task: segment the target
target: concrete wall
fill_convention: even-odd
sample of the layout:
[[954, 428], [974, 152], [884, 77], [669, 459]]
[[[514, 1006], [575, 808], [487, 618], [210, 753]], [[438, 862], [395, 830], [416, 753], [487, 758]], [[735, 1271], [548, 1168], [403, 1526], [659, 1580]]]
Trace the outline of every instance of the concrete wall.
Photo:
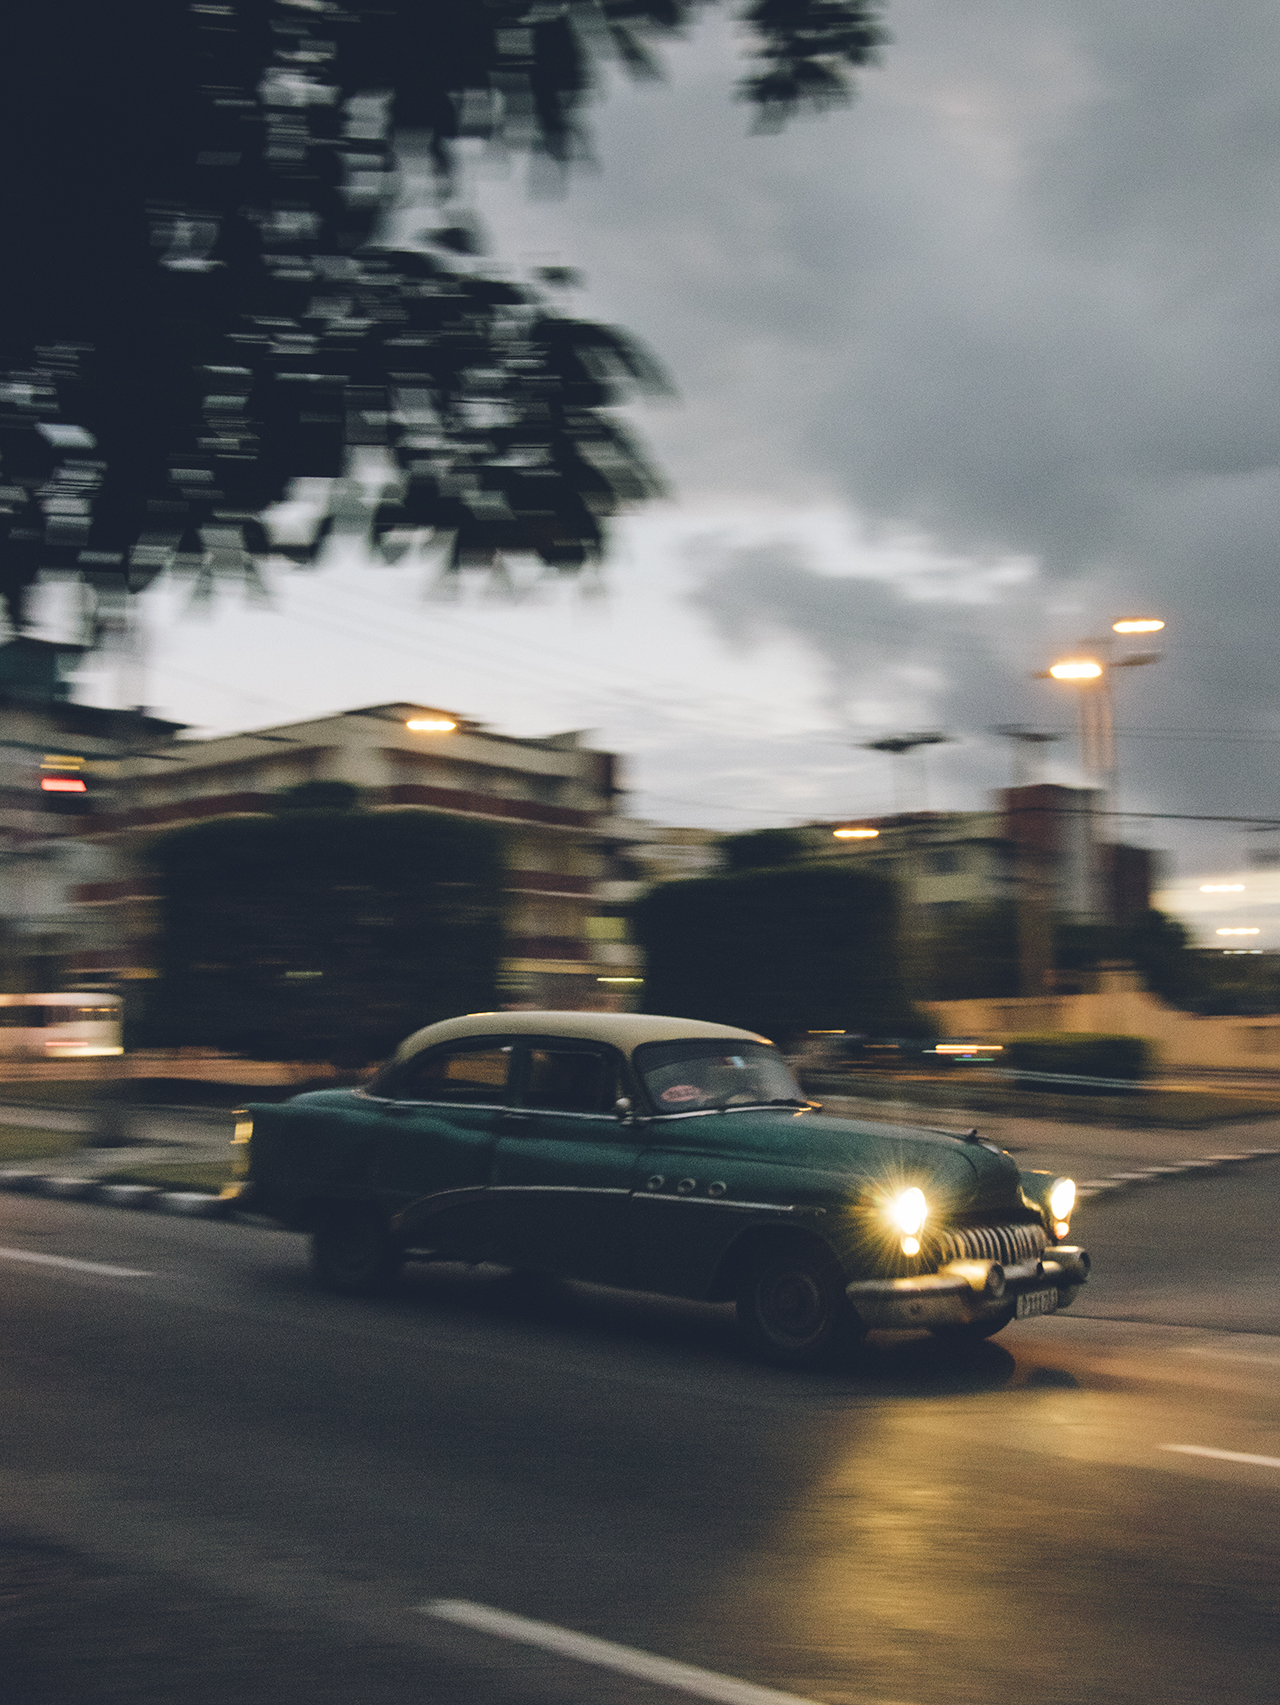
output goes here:
[[1200, 1017], [1172, 1009], [1141, 987], [1136, 972], [1116, 970], [1099, 972], [1097, 992], [1037, 998], [971, 1000], [923, 1003], [946, 1035], [1008, 1040], [1020, 1034], [1050, 1031], [1118, 1034], [1142, 1037], [1151, 1043], [1158, 1062], [1163, 1066], [1232, 1069], [1280, 1069], [1280, 1014], [1257, 1017]]

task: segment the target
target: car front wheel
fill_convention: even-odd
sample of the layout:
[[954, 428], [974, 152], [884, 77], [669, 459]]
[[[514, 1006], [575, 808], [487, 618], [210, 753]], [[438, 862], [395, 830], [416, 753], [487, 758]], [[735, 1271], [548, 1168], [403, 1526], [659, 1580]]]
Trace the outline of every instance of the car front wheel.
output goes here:
[[373, 1208], [341, 1206], [324, 1210], [316, 1224], [311, 1243], [313, 1271], [326, 1289], [343, 1296], [375, 1296], [384, 1294], [394, 1286], [403, 1264], [403, 1253], [392, 1239], [384, 1220]]
[[750, 1271], [737, 1295], [737, 1315], [743, 1334], [756, 1353], [775, 1364], [796, 1368], [817, 1367], [829, 1364], [854, 1345], [861, 1335], [860, 1324], [845, 1295], [843, 1277], [835, 1263], [816, 1249], [797, 1248], [767, 1256]]

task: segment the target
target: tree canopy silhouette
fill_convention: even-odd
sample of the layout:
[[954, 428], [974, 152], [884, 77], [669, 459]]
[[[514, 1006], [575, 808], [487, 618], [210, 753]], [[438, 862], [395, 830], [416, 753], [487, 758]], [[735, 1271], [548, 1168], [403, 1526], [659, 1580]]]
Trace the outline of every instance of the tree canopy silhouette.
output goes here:
[[[0, 75], [0, 225], [8, 250], [0, 278], [0, 588], [14, 629], [23, 628], [29, 590], [44, 575], [79, 581], [101, 626], [114, 601], [173, 569], [206, 589], [221, 575], [257, 579], [256, 560], [269, 549], [261, 517], [298, 476], [340, 476], [353, 449], [380, 445], [398, 470], [372, 520], [375, 546], [391, 561], [421, 529], [450, 538], [447, 566], [494, 565], [507, 552], [533, 553], [552, 569], [571, 573], [602, 552], [608, 517], [658, 490], [658, 478], [611, 409], [662, 379], [653, 362], [623, 331], [559, 313], [548, 290], [556, 272], [525, 284], [493, 276], [476, 257], [474, 232], [449, 207], [458, 144], [473, 136], [566, 170], [584, 148], [583, 109], [602, 64], [611, 57], [639, 76], [656, 72], [655, 48], [713, 0], [129, 0], [44, 0], [11, 13]], [[757, 0], [740, 8], [750, 60], [740, 88], [764, 128], [849, 98], [853, 69], [871, 62], [883, 37], [875, 0]], [[397, 192], [395, 135], [409, 130], [423, 137], [441, 192], [439, 224], [398, 248], [385, 235]], [[323, 519], [309, 543], [283, 548], [299, 562], [315, 562], [330, 523]]]

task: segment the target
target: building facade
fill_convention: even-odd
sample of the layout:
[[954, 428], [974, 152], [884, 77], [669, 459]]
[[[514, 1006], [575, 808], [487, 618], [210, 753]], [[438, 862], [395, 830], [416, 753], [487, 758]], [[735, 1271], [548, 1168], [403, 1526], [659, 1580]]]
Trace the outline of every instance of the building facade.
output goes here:
[[[493, 824], [505, 832], [508, 875], [507, 951], [501, 974], [501, 993], [510, 1004], [557, 1008], [608, 1006], [616, 1001], [610, 958], [595, 921], [618, 785], [614, 755], [588, 747], [577, 732], [536, 739], [500, 735], [458, 714], [410, 703], [392, 703], [212, 739], [155, 741], [131, 760], [111, 813], [87, 819], [84, 831], [94, 842], [114, 849], [120, 870], [112, 881], [82, 886], [80, 902], [104, 909], [146, 907], [146, 843], [158, 833], [209, 818], [267, 812], [277, 794], [305, 783], [338, 782], [359, 788], [362, 806], [375, 810], [422, 807]], [[154, 960], [145, 919], [135, 940], [135, 958]]]
[[139, 923], [130, 906], [82, 904], [84, 893], [110, 888], [120, 875], [116, 856], [92, 827], [112, 812], [128, 755], [155, 742], [170, 744], [181, 725], [132, 712], [71, 703], [66, 678], [83, 648], [22, 637], [0, 646], [0, 988], [7, 993], [55, 992], [67, 988], [92, 988], [128, 979], [134, 969], [131, 939]]
[[[1124, 923], [1149, 907], [1156, 855], [1147, 849], [1111, 843], [1102, 839], [1099, 790], [1050, 784], [1034, 784], [997, 791], [991, 810], [975, 812], [924, 812], [805, 826], [811, 856], [838, 858], [894, 879], [917, 929], [924, 931], [965, 907], [1029, 901], [1047, 914], [1084, 922]], [[875, 830], [864, 839], [837, 839], [840, 828]]]

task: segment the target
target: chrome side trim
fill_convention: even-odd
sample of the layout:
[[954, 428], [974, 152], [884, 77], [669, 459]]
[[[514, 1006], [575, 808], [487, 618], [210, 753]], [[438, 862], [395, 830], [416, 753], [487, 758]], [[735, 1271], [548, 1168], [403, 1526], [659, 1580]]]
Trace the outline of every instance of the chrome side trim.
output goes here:
[[397, 1097], [379, 1096], [358, 1087], [352, 1092], [380, 1106], [412, 1108], [439, 1108], [452, 1111], [463, 1110], [481, 1112], [496, 1112], [523, 1111], [506, 1102], [493, 1104], [457, 1101], [423, 1101]]
[[582, 1194], [625, 1197], [633, 1194], [627, 1186], [587, 1186], [563, 1184], [499, 1184], [488, 1187], [488, 1195], [530, 1194], [539, 1193], [562, 1195], [567, 1194]]
[[808, 1208], [803, 1205], [741, 1201], [725, 1197], [696, 1196], [691, 1194], [678, 1195], [673, 1192], [654, 1192], [639, 1190], [633, 1192], [634, 1200], [679, 1205], [691, 1205], [713, 1208], [728, 1208], [743, 1211], [762, 1211], [786, 1214], [809, 1212], [823, 1214], [827, 1210], [819, 1208]]
[[788, 1103], [752, 1103], [696, 1109], [682, 1112], [670, 1111], [660, 1111], [650, 1116], [651, 1121], [672, 1121], [732, 1113], [736, 1114], [751, 1111], [766, 1111], [776, 1113], [789, 1112], [794, 1115], [813, 1111], [815, 1104], [809, 1101]]

